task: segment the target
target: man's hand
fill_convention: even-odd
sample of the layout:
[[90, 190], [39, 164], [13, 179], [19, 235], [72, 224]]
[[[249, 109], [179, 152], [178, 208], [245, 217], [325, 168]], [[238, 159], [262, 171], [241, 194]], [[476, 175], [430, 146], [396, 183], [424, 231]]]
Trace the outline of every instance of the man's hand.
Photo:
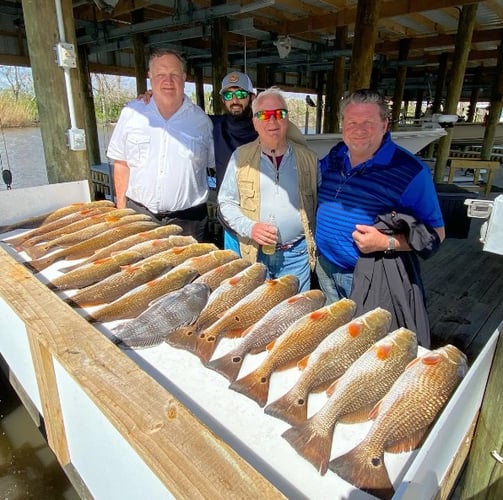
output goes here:
[[257, 222], [252, 226], [251, 237], [254, 241], [260, 245], [269, 245], [276, 244], [278, 239], [277, 234], [277, 228], [273, 225], [267, 223], [261, 222]]
[[144, 103], [147, 104], [149, 103], [151, 98], [152, 98], [152, 90], [148, 90], [143, 94], [141, 94], [137, 96], [138, 101], [139, 100], [143, 100]]
[[380, 251], [385, 251], [388, 247], [388, 236], [380, 232], [373, 226], [363, 225], [357, 224], [353, 233], [352, 236], [359, 250], [364, 254]]

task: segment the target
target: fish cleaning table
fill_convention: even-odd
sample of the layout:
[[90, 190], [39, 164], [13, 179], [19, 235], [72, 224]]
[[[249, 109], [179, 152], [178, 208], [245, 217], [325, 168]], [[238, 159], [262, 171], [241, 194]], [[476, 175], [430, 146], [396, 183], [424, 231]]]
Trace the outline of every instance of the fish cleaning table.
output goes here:
[[[139, 351], [122, 351], [107, 339], [109, 324], [93, 326], [43, 284], [54, 270], [47, 269], [39, 280], [23, 266], [22, 257], [4, 246], [0, 251], [0, 270], [4, 278], [0, 284], [0, 352], [8, 367], [11, 378], [24, 395], [24, 402], [43, 417], [50, 446], [67, 472], [80, 486], [80, 491], [98, 498], [114, 499], [159, 498], [256, 498], [367, 499], [371, 496], [354, 488], [329, 471], [321, 477], [313, 466], [297, 454], [280, 435], [289, 425], [269, 416], [253, 401], [229, 389], [225, 378], [202, 365], [194, 355], [165, 344]], [[466, 453], [466, 441], [480, 405], [497, 337], [495, 333], [451, 399], [423, 446], [413, 453], [385, 457], [397, 490], [395, 499], [431, 499], [448, 481], [457, 454]], [[332, 458], [346, 451], [362, 439], [370, 423], [358, 425], [339, 425], [335, 432]], [[293, 368], [272, 375], [269, 402], [290, 389], [298, 373]], [[246, 357], [241, 375], [257, 366], [264, 354]], [[310, 414], [324, 403], [324, 393], [310, 397]], [[237, 340], [223, 339], [213, 357], [218, 356]], [[42, 203], [32, 215], [48, 212]], [[59, 189], [69, 189], [59, 185], [50, 199], [57, 199]]]

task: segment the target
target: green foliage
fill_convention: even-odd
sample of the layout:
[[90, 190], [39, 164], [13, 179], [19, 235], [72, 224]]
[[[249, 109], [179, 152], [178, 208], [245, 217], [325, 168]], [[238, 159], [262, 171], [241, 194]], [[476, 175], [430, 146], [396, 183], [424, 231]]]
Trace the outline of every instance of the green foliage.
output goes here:
[[32, 126], [38, 122], [38, 111], [35, 98], [31, 94], [20, 93], [16, 96], [9, 90], [0, 91], [0, 105], [1, 127], [23, 127]]
[[105, 123], [116, 122], [124, 106], [130, 101], [136, 97], [135, 90], [131, 87], [130, 80], [123, 77], [99, 74], [92, 74], [94, 102], [97, 121], [101, 123]]

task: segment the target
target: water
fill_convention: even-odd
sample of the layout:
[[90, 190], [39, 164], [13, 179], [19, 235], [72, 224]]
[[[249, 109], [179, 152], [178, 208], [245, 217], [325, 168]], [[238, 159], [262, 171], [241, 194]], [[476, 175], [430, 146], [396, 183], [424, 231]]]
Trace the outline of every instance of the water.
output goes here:
[[[31, 499], [58, 500], [62, 499], [77, 500], [79, 497], [61, 468], [55, 456], [8, 382], [0, 369], [0, 500], [18, 500]], [[21, 128], [0, 130], [0, 157], [2, 169], [10, 169], [13, 177], [12, 189], [38, 186], [48, 184], [40, 128]], [[0, 191], [6, 191], [6, 185], [0, 180]]]
[[71, 500], [78, 500], [79, 497], [61, 468], [56, 458], [15, 393], [4, 376], [0, 371], [0, 500], [22, 500], [31, 498], [35, 499], [54, 500], [66, 499]]
[[[0, 166], [4, 169], [10, 169], [12, 176], [12, 189], [40, 186], [48, 184], [45, 159], [41, 134], [39, 127], [0, 129]], [[112, 127], [105, 128], [103, 127], [97, 131], [100, 145], [101, 161], [106, 162], [105, 150], [111, 135]], [[6, 185], [0, 180], [0, 191], [7, 189]]]
[[[48, 182], [42, 141], [40, 129], [35, 127], [30, 128], [4, 129], [0, 132], [0, 156], [2, 169], [10, 169], [12, 176], [12, 189], [38, 186], [47, 184]], [[7, 189], [6, 185], [2, 182], [0, 186], [0, 191]]]

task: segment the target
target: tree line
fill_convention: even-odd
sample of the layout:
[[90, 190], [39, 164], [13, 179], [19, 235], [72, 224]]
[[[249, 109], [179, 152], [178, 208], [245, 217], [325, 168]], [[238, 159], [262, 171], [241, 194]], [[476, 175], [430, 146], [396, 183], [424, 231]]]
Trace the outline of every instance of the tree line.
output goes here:
[[[37, 103], [32, 78], [31, 69], [12, 66], [0, 66], [0, 127], [22, 127], [37, 126], [39, 122]], [[92, 74], [91, 78], [93, 90], [95, 112], [98, 123], [103, 124], [114, 123], [118, 118], [121, 110], [127, 103], [136, 97], [136, 86], [132, 77], [124, 77], [112, 75]], [[307, 106], [304, 95], [294, 96], [288, 93], [287, 98], [290, 115], [290, 120], [304, 132], [306, 125], [310, 133], [314, 133], [316, 118], [316, 110]], [[211, 93], [209, 89], [205, 94], [205, 109], [208, 113], [212, 113]], [[188, 92], [189, 97], [195, 102], [195, 93]]]

